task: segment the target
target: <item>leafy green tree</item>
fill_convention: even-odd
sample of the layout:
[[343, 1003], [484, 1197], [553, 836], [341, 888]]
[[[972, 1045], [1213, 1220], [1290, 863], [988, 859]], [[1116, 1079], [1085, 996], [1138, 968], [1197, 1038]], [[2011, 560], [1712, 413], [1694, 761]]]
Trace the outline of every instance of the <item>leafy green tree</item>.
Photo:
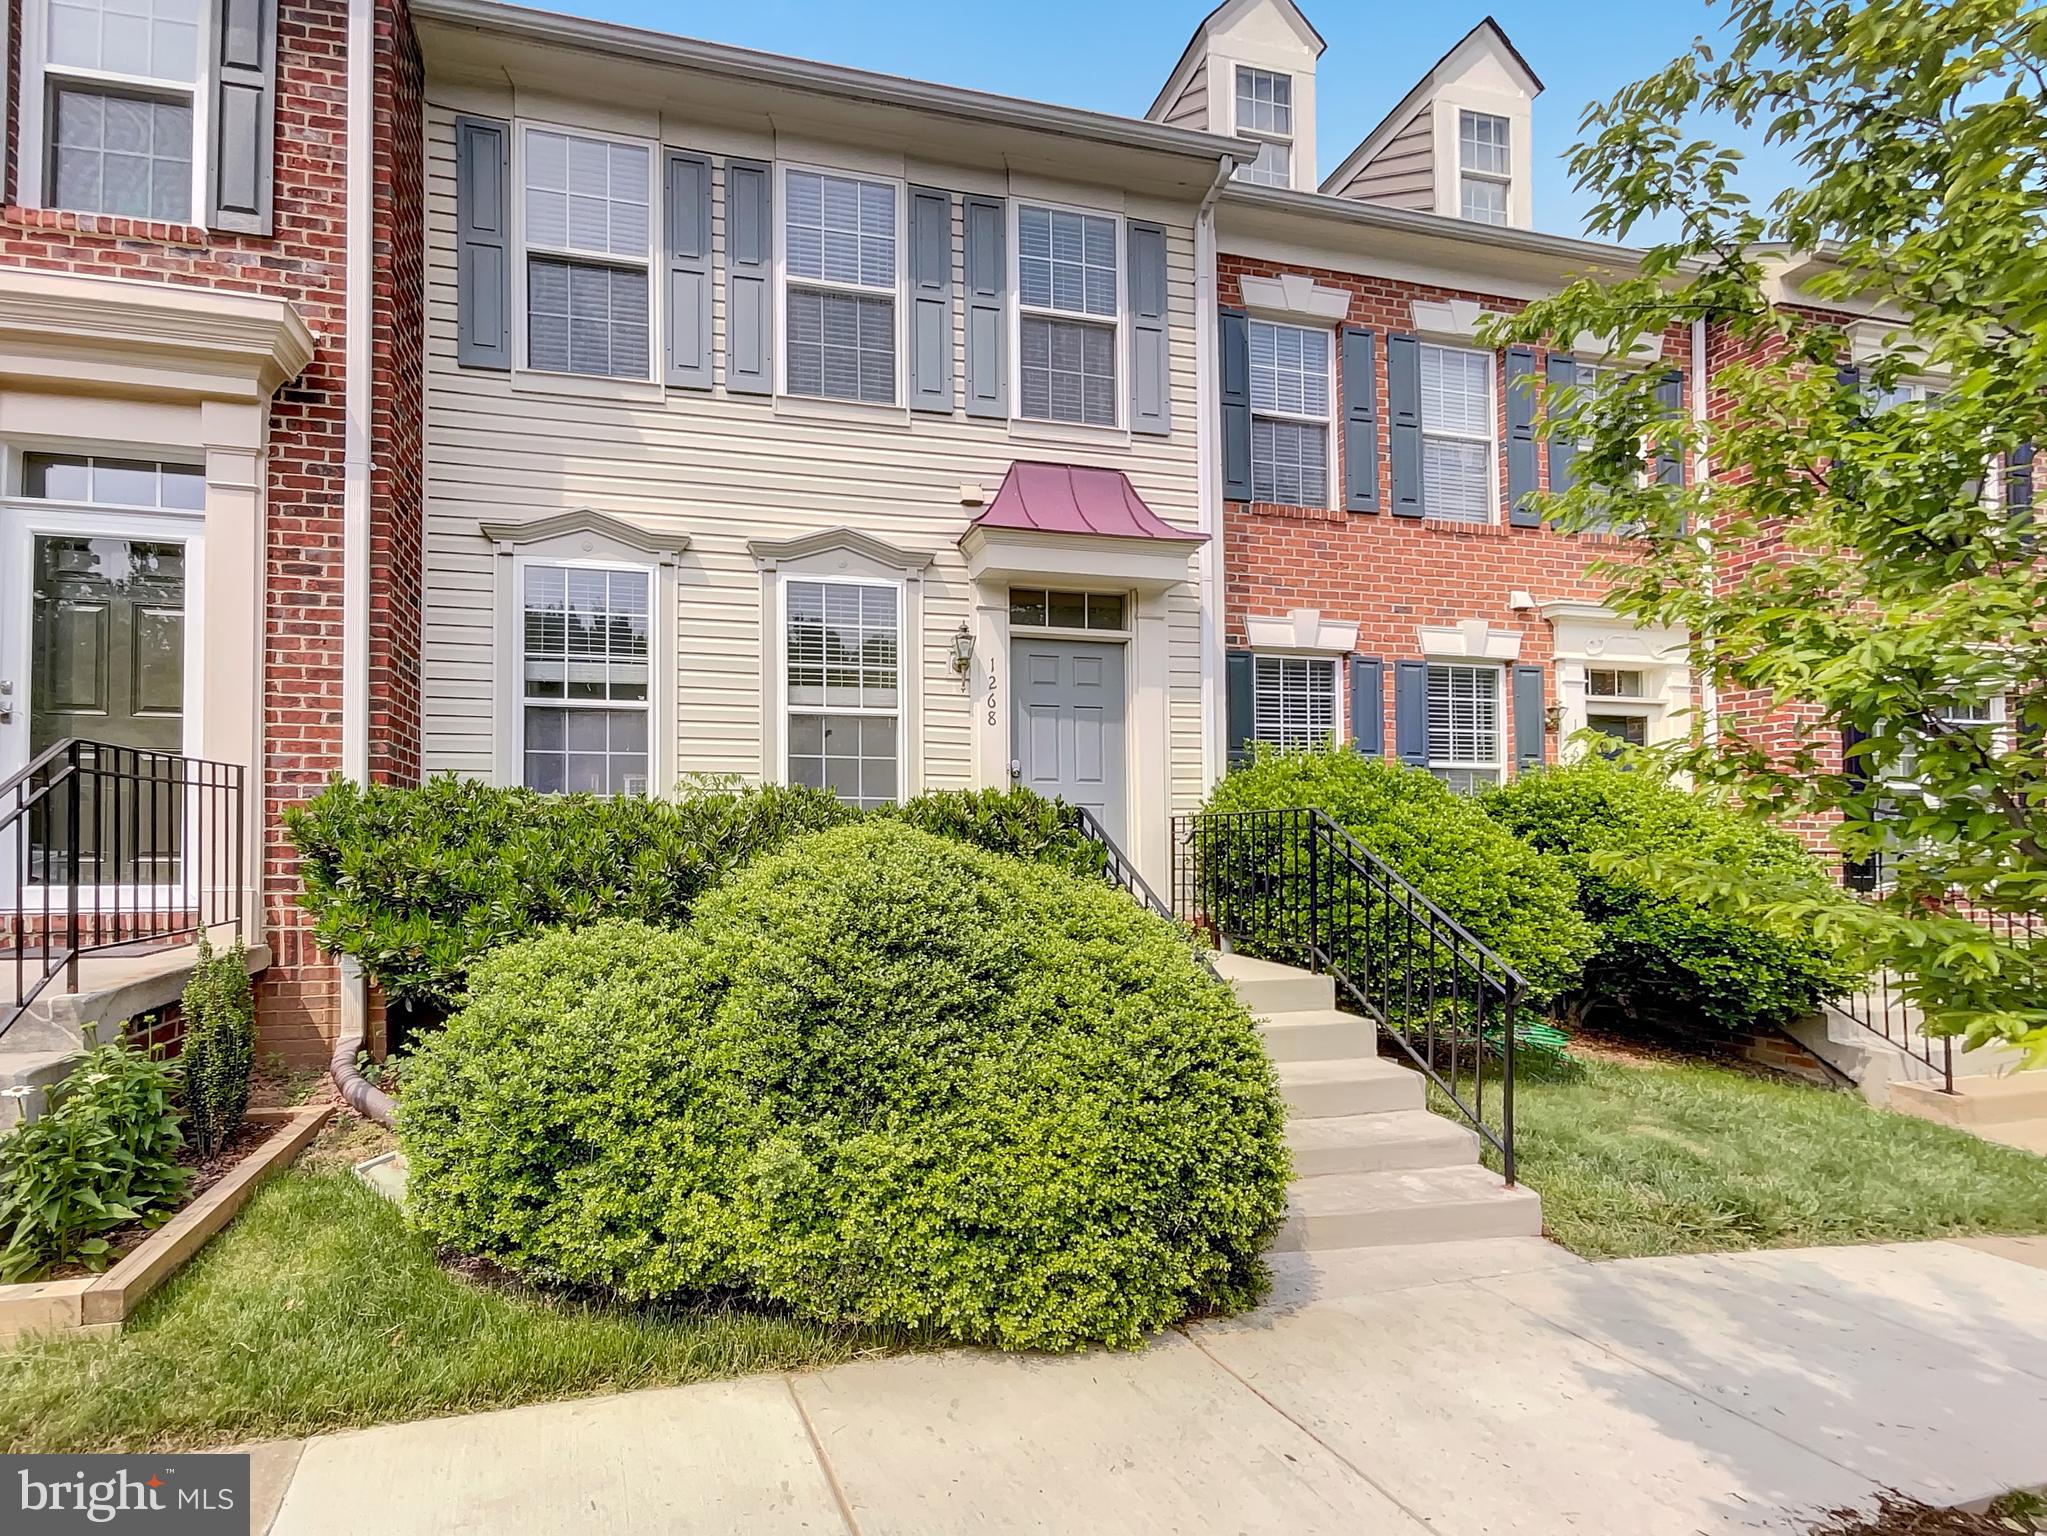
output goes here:
[[[1656, 878], [1684, 894], [1837, 940], [1853, 965], [1895, 969], [1935, 1031], [2018, 1041], [2047, 1057], [2047, 954], [1994, 938], [1957, 909], [2035, 915], [2047, 897], [2042, 734], [2047, 731], [2047, 596], [2030, 502], [2030, 447], [2047, 436], [2047, 8], [2019, 0], [1732, 0], [1721, 35], [1587, 112], [1572, 169], [1596, 197], [1594, 231], [1625, 240], [1646, 224], [1669, 231], [1634, 274], [1594, 274], [1497, 326], [1499, 341], [1608, 336], [1615, 351], [1703, 320], [1714, 338], [1711, 418], [1658, 411], [1655, 370], [1547, 392], [1552, 428], [1580, 440], [1575, 483], [1545, 509], [1566, 528], [1598, 520], [1632, 531], [1625, 556], [1608, 562], [1615, 607], [1639, 621], [1686, 626], [1701, 670], [1726, 699], [1788, 709], [1798, 727], [1789, 746], [1752, 728], [1760, 710], [1721, 710], [1717, 731], [1673, 754], [1678, 765], [1773, 817], [1818, 819], [1849, 861], [1881, 857], [1890, 882], [1880, 897], [1857, 903], [1665, 859]], [[1747, 184], [1739, 154], [1696, 129], [1717, 120], [1795, 150], [1796, 184], [1766, 197]], [[1792, 255], [1818, 268], [1803, 290], [1819, 308], [1774, 304], [1773, 277]], [[1646, 474], [1645, 454], [1710, 467], [1710, 475]], [[1843, 312], [1882, 317], [1852, 339], [1837, 320]]]

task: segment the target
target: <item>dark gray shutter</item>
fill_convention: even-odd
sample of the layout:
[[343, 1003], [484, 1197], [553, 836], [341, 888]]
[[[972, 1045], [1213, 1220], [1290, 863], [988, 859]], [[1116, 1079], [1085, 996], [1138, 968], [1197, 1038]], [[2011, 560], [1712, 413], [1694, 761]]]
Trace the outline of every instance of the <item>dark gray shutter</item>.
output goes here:
[[2029, 519], [2034, 503], [2034, 482], [2033, 465], [2035, 453], [2033, 444], [2027, 443], [2018, 446], [2008, 455], [2006, 469], [2006, 505], [2014, 520]]
[[1541, 766], [1545, 760], [1545, 725], [1544, 668], [1538, 665], [1515, 665], [1512, 678], [1512, 718], [1516, 767], [1520, 770]]
[[[1868, 738], [1866, 733], [1853, 726], [1844, 726], [1842, 733], [1842, 772], [1852, 792], [1858, 794], [1866, 791], [1870, 772], [1863, 757], [1852, 750]], [[1880, 860], [1872, 858], [1860, 860], [1843, 860], [1843, 884], [1847, 889], [1860, 892], [1874, 892], [1879, 884]]]
[[1253, 654], [1247, 651], [1226, 652], [1226, 762], [1229, 769], [1241, 767], [1250, 760], [1255, 723], [1255, 695]]
[[1346, 511], [1376, 513], [1380, 510], [1380, 473], [1375, 335], [1369, 328], [1346, 327], [1340, 332], [1341, 378], [1344, 429], [1342, 444]]
[[1390, 335], [1387, 342], [1387, 369], [1389, 416], [1388, 438], [1391, 473], [1392, 514], [1400, 516], [1422, 517], [1422, 438], [1419, 393], [1419, 339], [1412, 335]]
[[910, 192], [909, 225], [910, 351], [909, 368], [909, 403], [915, 409], [951, 414], [954, 406], [953, 332], [954, 295], [951, 193], [939, 190], [913, 187]]
[[[1573, 463], [1578, 447], [1578, 437], [1563, 431], [1552, 431], [1547, 438], [1549, 489], [1553, 495], [1563, 495], [1575, 482]], [[1576, 386], [1577, 361], [1569, 356], [1553, 354], [1547, 359], [1547, 378], [1553, 402], [1557, 391]]]
[[1384, 753], [1384, 712], [1383, 663], [1379, 658], [1354, 657], [1350, 661], [1350, 732], [1352, 749], [1364, 756], [1379, 757]]
[[456, 120], [458, 365], [497, 369], [511, 368], [508, 307], [510, 302], [509, 219], [509, 128], [503, 121], [465, 117]]
[[665, 216], [667, 272], [666, 382], [673, 386], [708, 389], [714, 385], [712, 323], [712, 169], [710, 159], [698, 154], [670, 154], [667, 159]]
[[1218, 359], [1224, 494], [1225, 500], [1248, 501], [1252, 498], [1251, 442], [1248, 317], [1243, 310], [1223, 308], [1219, 313], [1219, 355]]
[[1166, 236], [1163, 228], [1155, 224], [1132, 222], [1127, 227], [1132, 325], [1131, 431], [1142, 434], [1163, 435], [1171, 433], [1170, 364], [1167, 324]]
[[[1683, 377], [1681, 372], [1672, 369], [1661, 377], [1656, 386], [1656, 399], [1660, 410], [1666, 417], [1681, 418], [1683, 410]], [[1657, 457], [1657, 479], [1663, 484], [1680, 487], [1687, 483], [1682, 453], [1659, 450]]]
[[1506, 382], [1507, 465], [1510, 526], [1539, 527], [1542, 521], [1535, 498], [1539, 491], [1537, 446], [1535, 436], [1536, 399], [1534, 390], [1535, 362], [1533, 350], [1524, 346], [1512, 346], [1506, 351]]
[[1428, 763], [1428, 671], [1426, 661], [1402, 661], [1395, 664], [1395, 754], [1403, 764], [1425, 768]]
[[213, 156], [209, 218], [211, 228], [269, 236], [273, 228], [274, 139], [276, 108], [276, 0], [217, 0], [218, 66], [214, 88]]
[[774, 389], [772, 274], [772, 189], [770, 167], [757, 161], [728, 160], [726, 164], [726, 287], [725, 386], [730, 393], [768, 394]]
[[1007, 348], [1007, 263], [1004, 201], [998, 198], [967, 196], [963, 202], [966, 339], [964, 410], [968, 416], [1005, 418], [1009, 415]]

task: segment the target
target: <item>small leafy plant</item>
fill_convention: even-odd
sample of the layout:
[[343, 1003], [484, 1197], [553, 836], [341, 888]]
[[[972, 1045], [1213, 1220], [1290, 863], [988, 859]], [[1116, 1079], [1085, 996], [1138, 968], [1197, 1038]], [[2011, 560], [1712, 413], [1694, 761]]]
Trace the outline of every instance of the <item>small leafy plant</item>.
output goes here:
[[203, 931], [198, 940], [198, 960], [183, 996], [185, 1035], [178, 1071], [186, 1129], [201, 1158], [216, 1154], [241, 1124], [247, 1108], [254, 1061], [254, 1002], [244, 946], [238, 935], [229, 951], [215, 953]]
[[182, 1140], [173, 1099], [173, 1067], [118, 1042], [94, 1046], [53, 1092], [49, 1109], [0, 1139], [0, 1282], [22, 1281], [74, 1262], [98, 1271], [111, 1260], [109, 1233], [133, 1221], [155, 1226], [166, 1219], [186, 1188], [188, 1175], [176, 1160]]

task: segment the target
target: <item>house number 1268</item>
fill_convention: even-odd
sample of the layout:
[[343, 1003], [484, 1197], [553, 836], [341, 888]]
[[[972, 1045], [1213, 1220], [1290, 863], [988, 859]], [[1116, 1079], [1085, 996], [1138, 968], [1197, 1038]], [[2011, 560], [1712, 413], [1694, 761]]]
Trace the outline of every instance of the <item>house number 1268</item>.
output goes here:
[[988, 726], [992, 727], [998, 724], [998, 705], [999, 685], [995, 663], [991, 658], [987, 664], [986, 721]]

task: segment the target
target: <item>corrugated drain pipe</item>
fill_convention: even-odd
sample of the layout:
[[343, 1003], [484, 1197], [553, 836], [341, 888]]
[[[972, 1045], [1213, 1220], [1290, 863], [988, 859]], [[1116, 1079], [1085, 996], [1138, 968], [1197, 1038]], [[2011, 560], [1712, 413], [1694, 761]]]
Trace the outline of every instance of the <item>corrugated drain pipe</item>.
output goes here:
[[341, 1004], [341, 1024], [330, 1063], [330, 1073], [344, 1101], [355, 1112], [387, 1128], [394, 1128], [394, 1104], [389, 1095], [365, 1080], [357, 1065], [357, 1055], [363, 1050], [367, 1036], [366, 1019], [367, 987], [358, 961], [352, 956], [343, 956], [340, 962], [342, 977]]

